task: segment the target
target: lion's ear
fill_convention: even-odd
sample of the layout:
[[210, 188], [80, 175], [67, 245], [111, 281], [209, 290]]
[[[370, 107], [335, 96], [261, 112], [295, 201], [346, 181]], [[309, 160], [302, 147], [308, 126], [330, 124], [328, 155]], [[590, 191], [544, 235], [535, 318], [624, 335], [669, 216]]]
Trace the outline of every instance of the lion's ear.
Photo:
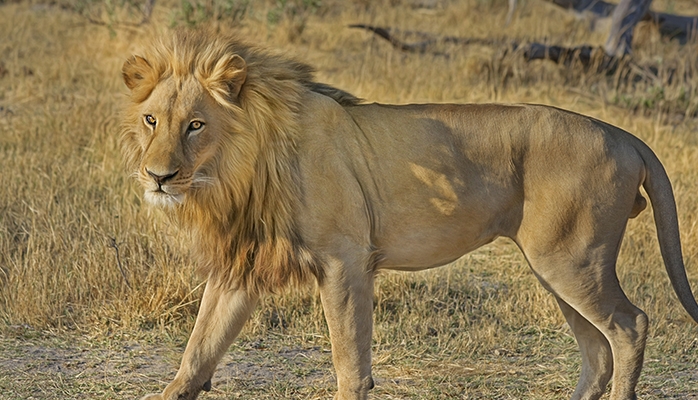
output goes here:
[[147, 60], [139, 56], [133, 56], [124, 63], [122, 70], [122, 76], [126, 85], [132, 92], [137, 99], [137, 101], [143, 100], [149, 95], [153, 88], [155, 81], [155, 72], [154, 70]]
[[216, 99], [220, 101], [224, 99], [235, 101], [238, 99], [241, 89], [247, 78], [247, 64], [241, 56], [234, 54], [219, 59], [211, 70], [207, 80], [208, 85], [214, 97], [223, 97]]

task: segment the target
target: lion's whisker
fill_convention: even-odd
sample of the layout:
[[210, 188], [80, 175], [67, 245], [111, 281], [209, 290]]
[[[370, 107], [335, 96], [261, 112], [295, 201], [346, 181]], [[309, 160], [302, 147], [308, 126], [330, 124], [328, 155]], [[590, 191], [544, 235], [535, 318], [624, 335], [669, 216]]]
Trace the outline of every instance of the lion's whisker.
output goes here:
[[192, 180], [191, 186], [194, 187], [200, 188], [201, 187], [210, 186], [214, 186], [218, 181], [218, 179], [211, 177], [200, 175], [195, 175], [193, 179]]

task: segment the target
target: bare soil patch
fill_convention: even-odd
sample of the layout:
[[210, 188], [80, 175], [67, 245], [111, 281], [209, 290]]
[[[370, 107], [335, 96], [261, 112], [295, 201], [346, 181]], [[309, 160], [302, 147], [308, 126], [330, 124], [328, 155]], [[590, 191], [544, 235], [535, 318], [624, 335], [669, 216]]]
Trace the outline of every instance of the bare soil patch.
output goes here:
[[[158, 342], [153, 339], [138, 339], [121, 338], [112, 341], [69, 335], [37, 335], [33, 337], [16, 337], [0, 336], [0, 399], [136, 399], [147, 393], [160, 391], [174, 377], [184, 343]], [[576, 374], [567, 367], [575, 368], [576, 354], [557, 356], [546, 364], [533, 355], [499, 349], [485, 359], [440, 361], [434, 359], [385, 361], [391, 351], [377, 351], [374, 372], [377, 385], [372, 394], [376, 398], [400, 399], [417, 398], [446, 398], [485, 399], [506, 398], [563, 399], [569, 397]], [[273, 341], [258, 340], [236, 343], [220, 363], [213, 380], [213, 391], [201, 395], [201, 399], [318, 399], [331, 397], [335, 387], [330, 350], [319, 346], [290, 347]], [[647, 358], [639, 389], [640, 396], [645, 399], [697, 399], [698, 374], [691, 356], [675, 359]]]
[[[54, 399], [137, 398], [146, 393], [160, 390], [174, 377], [183, 346], [174, 344], [160, 344], [137, 340], [120, 340], [93, 345], [86, 338], [79, 338], [54, 336], [29, 339], [0, 337], [0, 399]], [[319, 347], [297, 348], [269, 348], [260, 341], [235, 345], [220, 363], [213, 380], [213, 391], [204, 398], [250, 398], [245, 395], [250, 389], [259, 390], [266, 387], [273, 391], [273, 386], [283, 386], [286, 391], [294, 386], [321, 386], [332, 387], [334, 378], [331, 374], [330, 352]]]

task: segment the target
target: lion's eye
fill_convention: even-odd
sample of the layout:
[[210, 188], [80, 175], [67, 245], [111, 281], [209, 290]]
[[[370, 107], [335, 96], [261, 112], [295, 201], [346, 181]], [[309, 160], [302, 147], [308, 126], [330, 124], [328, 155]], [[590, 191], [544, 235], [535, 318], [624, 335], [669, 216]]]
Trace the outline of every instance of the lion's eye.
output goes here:
[[157, 121], [152, 115], [146, 115], [145, 118], [146, 123], [154, 127], [156, 125]]
[[193, 121], [189, 124], [188, 131], [191, 131], [189, 132], [200, 130], [204, 125], [204, 123], [200, 121]]

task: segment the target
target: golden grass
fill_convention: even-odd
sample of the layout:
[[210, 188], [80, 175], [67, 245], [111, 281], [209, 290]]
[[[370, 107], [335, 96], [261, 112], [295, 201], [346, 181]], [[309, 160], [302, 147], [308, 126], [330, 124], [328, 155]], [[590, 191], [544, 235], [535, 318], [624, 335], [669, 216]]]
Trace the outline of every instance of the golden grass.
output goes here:
[[[120, 79], [121, 63], [155, 34], [167, 32], [181, 3], [162, 1], [156, 6], [153, 25], [139, 28], [107, 27], [91, 24], [73, 10], [31, 3], [0, 4], [0, 153], [0, 333], [11, 336], [17, 331], [75, 330], [93, 337], [127, 333], [159, 338], [171, 335], [182, 340], [191, 328], [202, 290], [187, 251], [186, 236], [140, 202], [140, 191], [123, 170], [117, 145], [120, 103], [126, 91]], [[319, 80], [336, 85], [370, 101], [397, 103], [420, 102], [533, 102], [553, 105], [593, 116], [629, 130], [647, 142], [663, 160], [675, 187], [688, 273], [694, 288], [698, 288], [698, 124], [690, 115], [697, 110], [698, 76], [682, 82], [628, 85], [617, 77], [604, 77], [568, 69], [546, 62], [525, 63], [519, 56], [486, 46], [444, 47], [449, 56], [402, 54], [366, 32], [344, 27], [359, 22], [452, 36], [543, 39], [556, 44], [603, 44], [605, 32], [587, 32], [588, 24], [543, 1], [524, 3], [511, 26], [503, 28], [506, 2], [470, 1], [438, 1], [435, 9], [414, 8], [398, 1], [323, 2], [322, 6], [281, 12], [282, 17], [270, 24], [269, 11], [278, 11], [278, 2], [252, 2], [242, 20], [209, 22], [227, 30], [231, 28], [316, 66]], [[545, 398], [570, 396], [580, 366], [575, 343], [551, 297], [542, 289], [513, 245], [503, 240], [472, 253], [450, 267], [414, 274], [388, 273], [381, 276], [376, 288], [374, 360], [380, 398], [439, 398], [448, 396], [476, 398]], [[678, 304], [660, 260], [651, 212], [645, 212], [629, 224], [618, 267], [622, 284], [632, 301], [649, 313], [651, 324], [646, 376], [698, 365], [695, 338], [698, 330]], [[267, 298], [242, 333], [240, 344], [264, 339], [273, 350], [285, 346], [330, 346], [318, 299], [312, 289]], [[681, 47], [660, 38], [652, 26], [643, 23], [638, 32], [636, 54], [640, 61], [695, 68], [695, 45]], [[250, 389], [256, 398], [271, 398], [289, 388]], [[684, 12], [698, 14], [695, 3], [681, 0], [671, 3]], [[299, 391], [309, 398], [328, 396], [324, 387]], [[659, 394], [646, 383], [639, 391], [651, 397]], [[678, 394], [686, 380], [677, 379]]]

